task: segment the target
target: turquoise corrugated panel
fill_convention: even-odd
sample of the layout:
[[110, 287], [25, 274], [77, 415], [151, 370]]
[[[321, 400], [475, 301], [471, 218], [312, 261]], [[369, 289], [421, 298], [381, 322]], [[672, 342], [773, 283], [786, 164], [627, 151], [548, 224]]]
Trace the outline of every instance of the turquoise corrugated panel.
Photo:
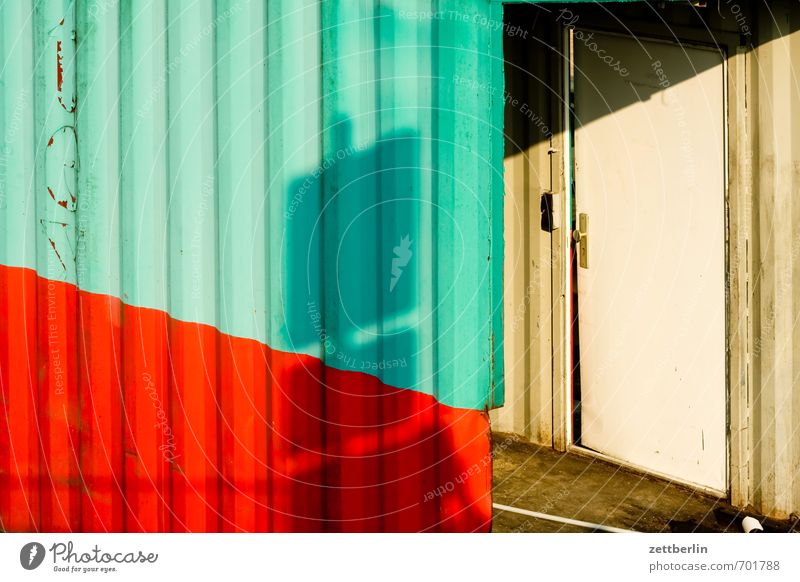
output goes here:
[[155, 0], [133, 4], [126, 2], [120, 8], [120, 133], [121, 137], [120, 152], [121, 183], [120, 190], [122, 299], [127, 303], [166, 311], [168, 307], [167, 296], [167, 222], [168, 200], [167, 167], [167, 91], [168, 75], [166, 43], [166, 0]]
[[76, 127], [76, 86], [75, 39], [72, 33], [75, 29], [75, 4], [68, 0], [35, 3], [33, 14], [34, 53], [57, 59], [57, 74], [39, 58], [34, 64], [34, 132], [35, 170], [34, 183], [35, 216], [29, 216], [37, 232], [36, 249], [36, 266], [40, 274], [52, 280], [76, 283], [77, 221], [77, 202], [79, 162]]
[[[502, 403], [501, 337], [502, 257], [502, 106], [454, 79], [477, 76], [495, 84], [494, 100], [502, 95], [502, 30], [472, 22], [502, 19], [502, 7], [487, 0], [335, 1], [196, 0], [178, 3], [159, 0], [114, 3], [52, 0], [45, 2], [7, 2], [2, 5], [2, 166], [0, 200], [3, 264], [36, 268], [43, 277], [76, 283], [86, 291], [120, 297], [127, 304], [167, 311], [173, 318], [215, 326], [227, 334], [258, 340], [279, 350], [314, 355], [332, 367], [366, 372], [390, 385], [434, 394], [444, 404], [476, 409]], [[409, 13], [434, 10], [459, 12], [461, 19], [419, 19]], [[59, 54], [58, 76], [51, 64], [33, 56]]]
[[[268, 145], [266, 118], [267, 48], [267, 17], [265, 3], [252, 2], [238, 8], [236, 0], [225, 0], [216, 2], [217, 37], [216, 50], [217, 173], [218, 184], [217, 205], [219, 216], [218, 232], [219, 246], [219, 316], [221, 329], [252, 338], [266, 339], [267, 306], [266, 301], [268, 259], [266, 254], [267, 182], [266, 164]], [[248, 306], [247, 311], [239, 308], [244, 305]]]
[[435, 394], [440, 401], [465, 408], [482, 408], [503, 401], [494, 366], [501, 341], [499, 306], [501, 292], [502, 239], [491, 236], [494, 228], [502, 235], [502, 117], [502, 105], [455, 81], [460, 77], [491, 78], [502, 96], [502, 39], [495, 28], [473, 25], [475, 19], [502, 19], [501, 10], [486, 0], [437, 2], [436, 11], [462, 15], [441, 20], [414, 16], [433, 7], [430, 2], [330, 2], [323, 5], [324, 54], [323, 93], [324, 158], [336, 161], [323, 176], [325, 206], [322, 218], [327, 319], [331, 343], [326, 364], [344, 369], [378, 368], [372, 371], [388, 384]]
[[[491, 268], [490, 295], [492, 318], [490, 337], [492, 348], [492, 407], [498, 407], [504, 405], [503, 305], [504, 224], [503, 196], [504, 190], [504, 182], [502, 160], [504, 156], [505, 133], [504, 120], [504, 103], [501, 96], [505, 94], [503, 63], [503, 41], [501, 36], [491, 35], [489, 39], [489, 53], [492, 85], [499, 88], [490, 95], [491, 109], [489, 124], [484, 130], [490, 142], [492, 150], [490, 154], [493, 162], [491, 173], [491, 199], [489, 203], [491, 210]], [[503, 6], [493, 5], [489, 16], [496, 22], [503, 21]]]
[[321, 65], [321, 5], [313, 0], [282, 0], [268, 3], [268, 92], [266, 99], [268, 110], [268, 193], [269, 235], [267, 239], [269, 263], [269, 308], [268, 343], [279, 350], [302, 353], [322, 358], [326, 335], [320, 322], [323, 308], [322, 272], [319, 216], [322, 208], [321, 173], [326, 163], [322, 158], [321, 112], [322, 108], [321, 91], [323, 69]]
[[34, 80], [30, 73], [33, 69], [33, 46], [34, 38], [31, 0], [5, 3], [0, 4], [0, 230], [0, 263], [13, 266], [34, 268], [36, 264], [36, 210], [34, 206]]
[[168, 207], [167, 212], [168, 301], [170, 314], [181, 320], [218, 325], [218, 278], [220, 265], [217, 245], [219, 200], [218, 186], [217, 145], [215, 131], [216, 98], [215, 91], [215, 33], [217, 26], [213, 0], [195, 0], [191, 2], [166, 2], [167, 85], [166, 90], [168, 119], [167, 146]]
[[75, 262], [79, 288], [95, 290], [114, 297], [120, 297], [120, 201], [119, 190], [120, 178], [119, 43], [118, 16], [116, 10], [96, 12], [88, 10], [90, 4], [80, 2], [76, 15], [76, 29], [80, 59], [76, 59], [77, 92], [81, 100], [81, 107], [75, 110], [77, 135], [81, 136], [77, 150], [80, 166], [77, 177], [75, 224], [76, 233]]

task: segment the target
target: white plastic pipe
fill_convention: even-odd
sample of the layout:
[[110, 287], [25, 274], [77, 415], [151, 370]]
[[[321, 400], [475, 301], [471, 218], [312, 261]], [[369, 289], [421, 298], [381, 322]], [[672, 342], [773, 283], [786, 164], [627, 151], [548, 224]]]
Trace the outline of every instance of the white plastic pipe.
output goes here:
[[764, 530], [760, 523], [757, 519], [750, 516], [746, 516], [742, 522], [742, 527], [745, 533], [762, 533]]
[[493, 507], [499, 510], [515, 513], [543, 520], [597, 530], [613, 533], [636, 533], [632, 530], [622, 529], [584, 521], [527, 510], [505, 505], [494, 503]]

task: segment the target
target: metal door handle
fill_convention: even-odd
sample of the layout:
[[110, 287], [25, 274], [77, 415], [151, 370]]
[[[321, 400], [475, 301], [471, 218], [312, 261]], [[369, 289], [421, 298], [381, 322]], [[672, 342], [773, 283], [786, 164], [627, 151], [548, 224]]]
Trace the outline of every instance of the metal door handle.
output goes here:
[[577, 243], [579, 251], [579, 266], [582, 268], [588, 268], [588, 215], [584, 213], [579, 214], [578, 228], [573, 231], [573, 240]]

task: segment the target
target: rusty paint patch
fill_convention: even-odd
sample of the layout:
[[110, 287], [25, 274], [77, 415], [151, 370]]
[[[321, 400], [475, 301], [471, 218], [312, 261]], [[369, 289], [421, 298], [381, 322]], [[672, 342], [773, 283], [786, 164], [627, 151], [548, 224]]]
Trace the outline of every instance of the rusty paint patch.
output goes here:
[[[59, 39], [56, 43], [56, 60], [57, 82], [57, 91], [61, 92], [63, 83], [63, 65], [62, 48], [62, 44]], [[63, 25], [63, 19], [62, 22]]]
[[50, 238], [48, 238], [51, 247], [59, 261], [63, 269], [66, 271], [67, 269], [66, 265], [61, 257], [61, 256], [58, 250], [55, 242]]

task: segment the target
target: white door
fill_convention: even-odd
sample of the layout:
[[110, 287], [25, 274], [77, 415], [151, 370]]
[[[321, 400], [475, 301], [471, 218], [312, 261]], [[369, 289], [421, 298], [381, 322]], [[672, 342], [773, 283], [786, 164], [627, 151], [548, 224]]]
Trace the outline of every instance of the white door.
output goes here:
[[581, 445], [649, 471], [722, 492], [727, 489], [725, 323], [725, 125], [723, 60], [718, 52], [701, 48], [575, 30], [574, 51], [576, 212], [588, 216], [585, 237], [587, 266], [577, 270], [581, 396]]

